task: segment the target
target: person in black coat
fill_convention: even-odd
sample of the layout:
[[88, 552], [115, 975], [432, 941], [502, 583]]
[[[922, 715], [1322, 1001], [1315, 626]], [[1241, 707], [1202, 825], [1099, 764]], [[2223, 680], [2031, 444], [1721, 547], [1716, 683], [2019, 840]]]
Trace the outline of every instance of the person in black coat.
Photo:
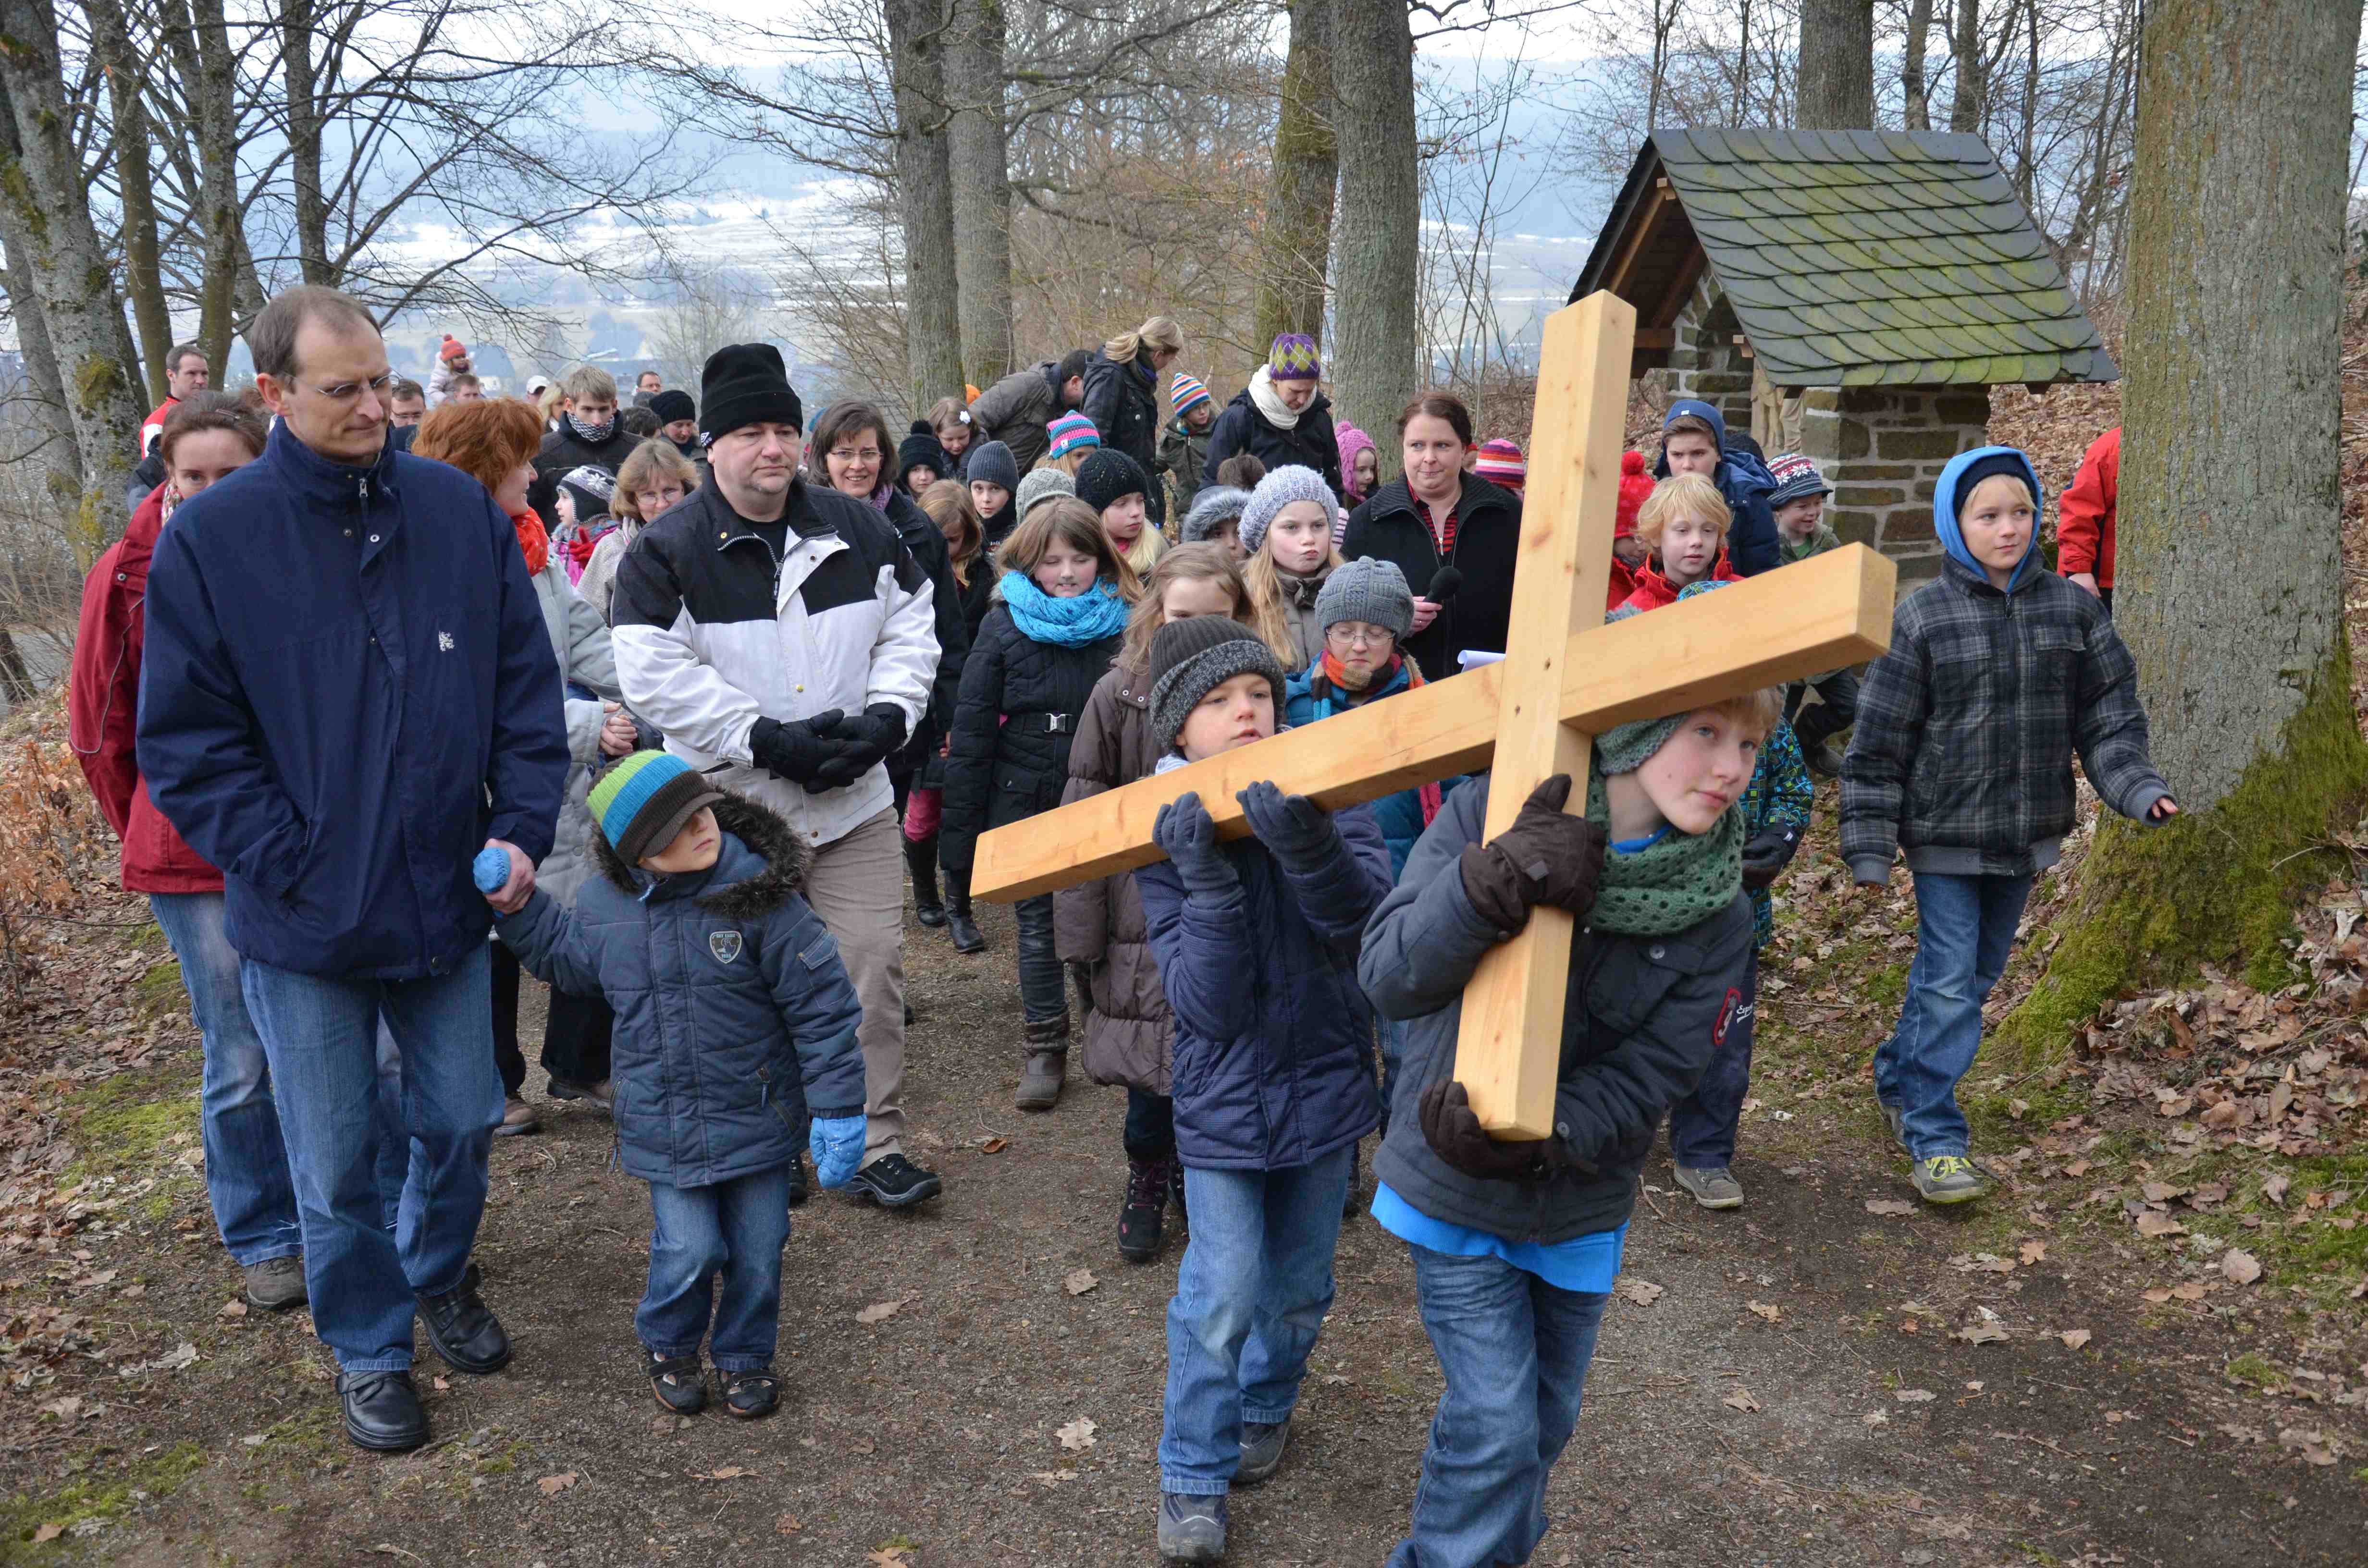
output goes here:
[[[1417, 400], [1398, 418], [1406, 471], [1350, 513], [1340, 549], [1346, 559], [1376, 558], [1395, 562], [1416, 593], [1414, 631], [1400, 644], [1432, 679], [1458, 673], [1457, 654], [1464, 649], [1504, 653], [1522, 517], [1520, 500], [1463, 469], [1473, 438], [1469, 412], [1457, 398], [1435, 392]], [[1453, 566], [1462, 579], [1451, 597], [1436, 602], [1426, 596], [1445, 566]]]
[[1344, 495], [1340, 457], [1331, 406], [1320, 389], [1321, 363], [1315, 343], [1305, 335], [1284, 334], [1273, 340], [1269, 361], [1255, 373], [1248, 387], [1232, 400], [1210, 431], [1203, 472], [1204, 486], [1224, 483], [1217, 472], [1222, 463], [1243, 452], [1258, 458], [1269, 472], [1286, 466], [1306, 467], [1321, 474], [1337, 498]]
[[[1085, 369], [1082, 413], [1094, 423], [1104, 448], [1124, 453], [1147, 475], [1155, 471], [1163, 415], [1158, 379], [1182, 350], [1183, 337], [1179, 325], [1166, 316], [1153, 316], [1135, 330], [1110, 339]], [[1164, 528], [1165, 505], [1164, 487], [1153, 486], [1146, 493], [1146, 508], [1151, 528]]]
[[614, 379], [598, 366], [578, 366], [562, 381], [564, 396], [557, 427], [545, 436], [532, 464], [536, 474], [529, 485], [528, 502], [550, 530], [562, 523], [557, 508], [558, 485], [568, 472], [582, 466], [603, 468], [613, 477], [643, 438], [627, 431], [618, 415]]
[[[949, 926], [950, 913], [939, 892], [938, 869], [946, 751], [942, 733], [932, 733], [910, 744], [892, 762], [910, 778], [903, 816], [904, 852], [914, 887], [916, 918], [931, 930]], [[976, 645], [990, 602], [996, 573], [978, 511], [971, 499], [970, 488], [959, 480], [941, 480], [924, 492], [917, 502], [944, 539], [967, 634], [966, 648]], [[964, 901], [955, 912], [961, 923], [951, 932], [959, 951], [974, 952], [985, 948]], [[953, 664], [958, 691], [960, 659]]]

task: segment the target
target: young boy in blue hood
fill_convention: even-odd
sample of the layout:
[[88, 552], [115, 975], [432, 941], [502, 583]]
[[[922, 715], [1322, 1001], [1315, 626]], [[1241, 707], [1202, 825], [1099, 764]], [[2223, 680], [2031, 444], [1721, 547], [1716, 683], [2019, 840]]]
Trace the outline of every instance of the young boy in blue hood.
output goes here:
[[1999, 977], [2036, 874], [2057, 862], [2061, 837], [2075, 823], [2074, 751], [2103, 801], [2134, 821], [2160, 825], [2180, 810], [2149, 759], [2146, 720], [2136, 695], [2134, 665], [2100, 600], [2045, 570], [2035, 545], [2042, 489], [2034, 467], [2019, 449], [1987, 446], [1952, 460], [1935, 487], [1935, 530], [1947, 553], [1941, 574], [1897, 605], [1889, 651], [1868, 674], [1841, 778], [1841, 848], [1858, 886], [1883, 887], [1900, 851], [1913, 875], [1920, 925], [1901, 1021], [1874, 1061], [1877, 1101], [1912, 1161], [1915, 1187], [1930, 1203], [1955, 1203], [1985, 1196], [1989, 1183], [1968, 1158], [1968, 1128], [1953, 1093], [1979, 1048], [1982, 1006]]
[[1672, 403], [1664, 421], [1662, 451], [1654, 471], [1656, 479], [1685, 472], [1698, 472], [1712, 480], [1726, 501], [1732, 515], [1727, 551], [1736, 572], [1746, 577], [1775, 569], [1782, 561], [1770, 498], [1778, 485], [1762, 460], [1729, 441], [1724, 418], [1711, 403], [1693, 399]]

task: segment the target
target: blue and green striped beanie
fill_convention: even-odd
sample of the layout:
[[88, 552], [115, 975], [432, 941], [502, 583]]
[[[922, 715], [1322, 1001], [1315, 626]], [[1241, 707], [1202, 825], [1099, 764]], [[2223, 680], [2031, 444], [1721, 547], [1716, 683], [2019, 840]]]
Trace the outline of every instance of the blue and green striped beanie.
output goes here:
[[699, 809], [728, 799], [680, 758], [658, 750], [642, 750], [620, 759], [602, 773], [589, 792], [588, 807], [604, 837], [629, 865], [638, 864], [644, 855], [665, 848]]

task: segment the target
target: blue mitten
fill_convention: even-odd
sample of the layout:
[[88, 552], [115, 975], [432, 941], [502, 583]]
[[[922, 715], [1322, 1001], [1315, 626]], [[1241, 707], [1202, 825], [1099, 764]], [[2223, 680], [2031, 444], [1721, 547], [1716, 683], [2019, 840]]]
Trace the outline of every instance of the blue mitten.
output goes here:
[[1190, 895], [1214, 901], [1239, 888], [1238, 877], [1220, 848], [1213, 821], [1195, 792], [1189, 790], [1157, 811], [1154, 825], [1154, 840], [1170, 858]]
[[478, 891], [488, 897], [498, 892], [507, 885], [511, 874], [511, 862], [507, 851], [490, 845], [479, 851], [472, 862], [472, 880]]
[[815, 1164], [818, 1182], [825, 1190], [844, 1187], [857, 1171], [864, 1147], [867, 1121], [865, 1115], [858, 1114], [852, 1116], [812, 1119], [809, 1139], [810, 1151]]

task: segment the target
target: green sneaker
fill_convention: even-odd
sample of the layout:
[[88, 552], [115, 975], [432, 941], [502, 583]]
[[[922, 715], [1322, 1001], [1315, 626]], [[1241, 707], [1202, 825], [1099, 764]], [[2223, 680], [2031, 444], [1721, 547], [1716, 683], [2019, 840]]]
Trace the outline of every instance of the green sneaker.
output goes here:
[[1968, 1201], [1987, 1196], [1990, 1189], [1989, 1182], [1968, 1158], [1952, 1155], [1941, 1155], [1917, 1160], [1911, 1172], [1916, 1189], [1926, 1201], [1938, 1205]]
[[1724, 1210], [1740, 1207], [1745, 1201], [1744, 1189], [1726, 1166], [1691, 1167], [1673, 1165], [1674, 1176], [1679, 1186], [1694, 1197], [1699, 1206], [1707, 1210]]

